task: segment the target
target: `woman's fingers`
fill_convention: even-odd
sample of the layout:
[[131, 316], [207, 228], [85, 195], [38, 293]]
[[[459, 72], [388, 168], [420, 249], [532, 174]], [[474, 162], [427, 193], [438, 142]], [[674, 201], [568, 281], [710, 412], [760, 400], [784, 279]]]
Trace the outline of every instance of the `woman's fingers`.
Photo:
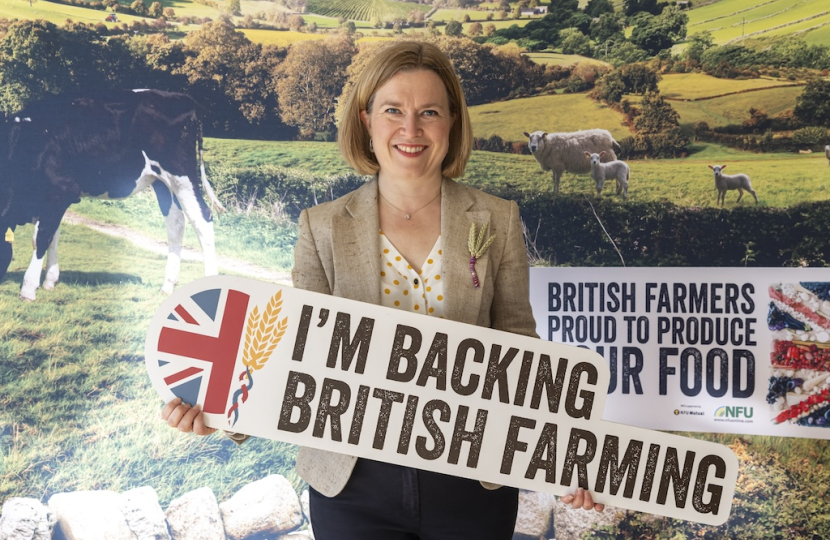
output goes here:
[[599, 503], [595, 503], [590, 493], [581, 488], [578, 488], [576, 493], [567, 495], [561, 498], [562, 502], [571, 506], [572, 508], [577, 509], [581, 508], [585, 510], [589, 510], [593, 509], [600, 512], [604, 510], [604, 505]]
[[214, 433], [217, 429], [206, 426], [204, 422], [204, 416], [200, 405], [192, 406], [183, 402], [181, 398], [176, 398], [165, 405], [161, 412], [161, 418], [170, 426], [186, 433], [192, 432], [198, 435], [208, 435]]
[[167, 422], [170, 415], [175, 408], [182, 403], [182, 398], [176, 398], [166, 404], [162, 409], [160, 413], [161, 419]]
[[204, 414], [202, 413], [201, 406], [197, 405], [197, 406], [193, 408], [197, 410], [197, 414], [195, 417], [193, 424], [193, 432], [198, 435], [202, 436], [209, 435], [217, 431], [216, 428], [210, 428], [204, 424]]

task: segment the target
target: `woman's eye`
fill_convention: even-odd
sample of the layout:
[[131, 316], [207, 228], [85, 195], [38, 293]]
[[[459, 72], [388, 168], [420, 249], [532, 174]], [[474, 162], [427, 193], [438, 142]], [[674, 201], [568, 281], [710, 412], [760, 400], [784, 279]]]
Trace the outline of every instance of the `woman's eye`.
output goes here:
[[386, 111], [388, 113], [394, 114], [398, 114], [400, 112], [399, 109], [393, 108], [389, 107], [391, 108], [387, 108]]
[[437, 116], [438, 114], [438, 112], [434, 110], [427, 110], [422, 113], [426, 116]]

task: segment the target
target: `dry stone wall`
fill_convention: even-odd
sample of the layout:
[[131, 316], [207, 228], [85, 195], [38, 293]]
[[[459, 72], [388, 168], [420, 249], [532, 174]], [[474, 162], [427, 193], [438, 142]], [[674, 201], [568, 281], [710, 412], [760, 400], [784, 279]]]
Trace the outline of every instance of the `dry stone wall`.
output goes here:
[[[103, 490], [54, 494], [45, 504], [33, 498], [10, 498], [4, 502], [0, 516], [0, 540], [314, 540], [307, 490], [298, 497], [289, 481], [281, 475], [271, 475], [243, 487], [226, 501], [219, 503], [211, 489], [205, 487], [189, 492], [170, 502], [166, 511], [162, 510], [155, 489], [146, 486], [121, 493]], [[514, 540], [553, 539], [556, 528], [556, 540], [576, 540], [586, 531], [600, 525], [613, 525], [618, 513], [612, 508], [601, 513], [572, 510], [551, 495], [521, 491]]]

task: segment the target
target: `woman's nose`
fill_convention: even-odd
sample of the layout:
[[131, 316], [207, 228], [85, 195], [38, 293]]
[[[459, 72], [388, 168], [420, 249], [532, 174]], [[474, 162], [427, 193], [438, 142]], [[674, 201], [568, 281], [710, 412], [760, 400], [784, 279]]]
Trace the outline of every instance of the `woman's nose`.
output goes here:
[[420, 135], [421, 128], [420, 125], [420, 118], [418, 114], [405, 115], [403, 126], [402, 125], [403, 134], [409, 137], [416, 137]]

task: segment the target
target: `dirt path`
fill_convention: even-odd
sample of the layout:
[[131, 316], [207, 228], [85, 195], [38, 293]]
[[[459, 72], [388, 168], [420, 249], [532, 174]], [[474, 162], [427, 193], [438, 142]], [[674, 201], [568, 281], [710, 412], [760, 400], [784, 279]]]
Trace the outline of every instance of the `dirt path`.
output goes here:
[[[104, 223], [83, 216], [67, 210], [62, 221], [75, 225], [82, 225], [106, 235], [127, 240], [141, 248], [165, 256], [167, 255], [167, 244], [151, 238], [143, 234], [122, 226]], [[278, 272], [243, 261], [226, 257], [218, 257], [219, 268], [221, 272], [229, 272], [260, 280], [274, 282], [286, 285], [292, 285], [290, 274], [286, 272]], [[203, 261], [201, 252], [187, 247], [183, 247], [181, 257], [183, 261]]]

